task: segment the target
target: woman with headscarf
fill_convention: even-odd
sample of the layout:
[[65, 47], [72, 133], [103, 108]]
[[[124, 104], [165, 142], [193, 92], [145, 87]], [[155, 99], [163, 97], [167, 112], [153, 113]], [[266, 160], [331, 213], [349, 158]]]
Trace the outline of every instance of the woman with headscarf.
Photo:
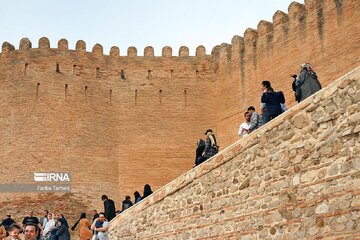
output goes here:
[[65, 219], [66, 218], [58, 218], [57, 220], [57, 224], [58, 228], [56, 232], [56, 236], [58, 240], [70, 240], [70, 234], [68, 228], [67, 223]]
[[320, 83], [316, 74], [309, 63], [305, 63], [301, 65], [301, 68], [300, 73], [295, 82], [296, 92], [296, 98], [299, 99], [299, 103], [305, 99], [321, 89], [322, 88]]
[[68, 229], [69, 227], [68, 222], [67, 221], [64, 215], [65, 214], [60, 213], [56, 216], [58, 216], [58, 218], [63, 218], [64, 219], [64, 223]]
[[80, 240], [90, 240], [92, 237], [92, 233], [90, 230], [91, 225], [89, 221], [86, 217], [86, 213], [81, 213], [80, 218], [74, 225], [71, 229], [71, 230], [75, 230], [78, 224], [79, 226], [79, 236]]
[[145, 184], [147, 185], [144, 185], [144, 191], [142, 199], [146, 198], [147, 197], [153, 193], [149, 184]]
[[54, 214], [50, 213], [48, 213], [48, 217], [47, 215], [48, 220], [45, 225], [43, 232], [43, 239], [46, 240], [50, 240], [51, 232], [51, 230], [55, 228], [56, 227], [56, 223], [54, 218]]
[[134, 204], [135, 204], [141, 201], [141, 197], [139, 192], [137, 191], [135, 191], [134, 194], [134, 200], [135, 198]]
[[205, 142], [205, 147], [203, 155], [205, 159], [206, 160], [210, 158], [218, 153], [218, 148], [216, 139], [214, 134], [212, 130], [213, 129], [207, 129], [205, 133], [205, 134], [207, 137], [206, 141]]

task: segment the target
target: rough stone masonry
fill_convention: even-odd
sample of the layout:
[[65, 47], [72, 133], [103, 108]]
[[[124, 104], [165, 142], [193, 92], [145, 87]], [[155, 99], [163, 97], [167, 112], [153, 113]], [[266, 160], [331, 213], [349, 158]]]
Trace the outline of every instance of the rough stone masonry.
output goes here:
[[111, 239], [270, 239], [358, 239], [360, 235], [360, 106], [360, 66], [326, 88], [297, 105], [273, 121], [254, 132], [247, 138], [238, 141], [207, 162], [189, 171], [165, 186], [143, 201], [121, 214], [111, 222]]

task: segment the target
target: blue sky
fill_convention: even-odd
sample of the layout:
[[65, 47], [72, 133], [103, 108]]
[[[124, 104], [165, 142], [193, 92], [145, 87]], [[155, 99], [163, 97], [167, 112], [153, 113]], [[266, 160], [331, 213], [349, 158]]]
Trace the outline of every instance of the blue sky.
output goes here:
[[[74, 49], [77, 40], [83, 39], [87, 44], [87, 51], [91, 51], [94, 44], [99, 43], [104, 47], [104, 53], [108, 54], [111, 46], [119, 46], [121, 55], [126, 55], [127, 47], [134, 46], [138, 49], [138, 55], [143, 55], [143, 49], [147, 46], [154, 46], [156, 56], [160, 55], [162, 47], [169, 46], [173, 48], [173, 55], [177, 56], [180, 45], [190, 47], [190, 55], [194, 55], [197, 46], [204, 45], [209, 55], [213, 47], [224, 42], [230, 43], [233, 36], [238, 35], [242, 36], [247, 27], [256, 28], [260, 20], [272, 21], [272, 17], [276, 10], [281, 10], [287, 13], [288, 6], [293, 0], [100, 0], [2, 0], [0, 14], [0, 42], [8, 41], [17, 48], [21, 38], [28, 37], [32, 42], [34, 47], [38, 47], [38, 39], [44, 36], [49, 38], [51, 47], [56, 47], [59, 39], [66, 38], [69, 42], [69, 48]], [[302, 4], [304, 0], [297, 0]]]

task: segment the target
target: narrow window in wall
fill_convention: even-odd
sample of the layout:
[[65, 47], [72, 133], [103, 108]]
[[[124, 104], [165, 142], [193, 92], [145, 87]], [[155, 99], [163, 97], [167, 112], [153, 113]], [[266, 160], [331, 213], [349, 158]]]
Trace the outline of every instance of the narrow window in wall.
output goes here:
[[60, 68], [58, 63], [56, 63], [56, 73], [60, 73]]
[[161, 107], [162, 104], [162, 91], [160, 88], [159, 93], [159, 103]]
[[184, 105], [186, 108], [187, 104], [187, 89], [185, 89], [184, 92]]
[[100, 77], [99, 76], [100, 69], [98, 68], [96, 68], [96, 78]]
[[123, 68], [120, 73], [120, 78], [123, 80], [125, 80], [125, 76]]
[[112, 89], [110, 89], [109, 94], [109, 100], [111, 106], [112, 104]]
[[73, 72], [72, 72], [74, 76], [75, 74], [77, 65], [73, 65]]
[[152, 76], [152, 71], [150, 70], [148, 70], [148, 74], [147, 78], [150, 79]]
[[68, 88], [68, 84], [65, 84], [65, 102], [67, 99], [67, 94]]
[[170, 80], [173, 80], [173, 74], [174, 70], [170, 70]]
[[200, 71], [196, 70], [196, 81], [200, 80], [199, 79], [199, 72]]
[[87, 92], [88, 88], [86, 85], [84, 89], [84, 92], [85, 102], [87, 98]]
[[135, 107], [137, 104], [137, 100], [138, 90], [135, 90]]
[[28, 63], [25, 63], [24, 74], [25, 77], [27, 75], [27, 71]]
[[39, 91], [40, 83], [37, 83], [36, 94], [36, 99], [38, 99], [39, 95]]

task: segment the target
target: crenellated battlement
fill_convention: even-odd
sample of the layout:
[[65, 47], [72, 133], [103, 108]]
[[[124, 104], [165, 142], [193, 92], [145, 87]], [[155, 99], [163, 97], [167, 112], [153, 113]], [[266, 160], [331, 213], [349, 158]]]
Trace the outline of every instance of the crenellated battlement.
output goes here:
[[[116, 46], [111, 47], [108, 55], [104, 54], [102, 45], [98, 43], [94, 45], [91, 52], [87, 52], [87, 43], [83, 40], [78, 40], [74, 50], [68, 48], [68, 39], [60, 39], [58, 42], [57, 49], [63, 51], [67, 51], [71, 52], [74, 51], [81, 54], [82, 53], [92, 53], [94, 56], [99, 57], [103, 56], [104, 57], [110, 56], [111, 57], [138, 57], [138, 51], [136, 47], [132, 46], [128, 47], [126, 56], [120, 55], [120, 48]], [[0, 56], [9, 54], [15, 51], [23, 51], [31, 49], [49, 49], [56, 50], [56, 48], [50, 48], [50, 43], [49, 39], [45, 37], [41, 37], [38, 42], [38, 48], [33, 48], [32, 43], [28, 38], [22, 38], [19, 43], [19, 47], [17, 50], [11, 43], [5, 42], [2, 45], [2, 51]], [[173, 56], [173, 49], [169, 46], [164, 46], [162, 50], [162, 57], [168, 58], [170, 57], [191, 57], [189, 54], [189, 48], [185, 46], [180, 46], [177, 56]], [[143, 55], [145, 57], [155, 57], [154, 50], [153, 46], [148, 46], [144, 48]], [[195, 57], [202, 57], [206, 56], [206, 52], [205, 47], [201, 45], [196, 48], [196, 52]]]
[[[244, 41], [244, 50], [247, 56], [251, 55], [253, 60], [248, 61], [254, 63], [256, 66], [257, 57], [265, 51], [266, 52], [272, 51], [274, 47], [281, 48], [285, 45], [288, 45], [291, 41], [304, 42], [308, 41], [307, 37], [314, 36], [319, 41], [324, 41], [324, 34], [325, 28], [336, 28], [339, 26], [330, 26], [325, 23], [335, 17], [339, 18], [344, 12], [344, 7], [351, 8], [351, 5], [356, 5], [356, 2], [349, 2], [346, 7], [341, 1], [329, 0], [307, 0], [304, 5], [293, 1], [288, 8], [288, 13], [278, 11], [274, 13], [272, 22], [262, 20], [257, 24], [257, 29], [247, 28], [243, 35]], [[237, 58], [229, 51], [230, 56], [223, 56], [227, 58]], [[211, 53], [216, 60], [216, 50]], [[339, 21], [336, 25], [340, 25]], [[237, 41], [235, 44], [239, 44]]]
[[[277, 11], [273, 14], [272, 22], [261, 20], [258, 24], [256, 29], [249, 28], [243, 33], [243, 37], [236, 35], [231, 39], [231, 43], [214, 47], [212, 54], [215, 63], [214, 70], [221, 89], [219, 96], [226, 96], [220, 99], [222, 112], [218, 117], [218, 127], [223, 130], [222, 138], [229, 139], [228, 145], [237, 137], [230, 137], [236, 130], [238, 121], [242, 118], [242, 114], [249, 105], [257, 105], [259, 98], [259, 90], [261, 82], [266, 79], [272, 83], [275, 90], [282, 90], [286, 96], [287, 106], [295, 103], [291, 86], [291, 74], [298, 74], [299, 66], [305, 62], [311, 62], [318, 74], [323, 86], [329, 84], [334, 76], [339, 76], [356, 67], [360, 64], [358, 56], [360, 46], [358, 41], [360, 34], [359, 15], [354, 13], [355, 9], [359, 9], [360, 2], [353, 0], [346, 1], [328, 0], [306, 0], [304, 5], [293, 1], [288, 8], [288, 12]], [[233, 126], [230, 130], [229, 125]]]
[[[293, 1], [288, 8], [288, 13], [278, 11], [274, 13], [272, 22], [261, 20], [258, 24], [257, 29], [247, 28], [243, 35], [244, 41], [244, 49], [246, 53], [256, 58], [258, 48], [260, 47], [266, 49], [266, 51], [273, 49], [274, 45], [287, 44], [294, 34], [298, 39], [302, 34], [307, 35], [306, 33], [312, 30], [314, 24], [312, 20], [316, 20], [317, 31], [319, 40], [323, 40], [323, 35], [325, 20], [326, 19], [336, 15], [338, 20], [344, 12], [343, 9], [345, 7], [343, 1], [333, 0], [306, 0], [304, 5]], [[75, 51], [80, 54], [83, 53], [92, 53], [96, 58], [111, 56], [112, 58], [123, 57], [138, 57], [138, 49], [132, 46], [128, 47], [125, 55], [120, 54], [120, 48], [116, 46], [112, 46], [108, 54], [104, 53], [102, 45], [98, 43], [94, 45], [91, 52], [87, 51], [86, 41], [82, 40], [77, 40], [75, 50], [68, 49], [68, 41], [62, 38], [58, 43], [57, 49], [62, 50]], [[9, 54], [13, 51], [24, 51], [28, 49], [33, 49], [32, 44], [29, 39], [25, 38], [20, 40], [19, 48], [17, 49], [11, 44], [7, 42], [3, 42], [1, 55]], [[173, 55], [173, 49], [169, 46], [162, 47], [162, 53], [161, 57], [167, 58], [172, 57], [191, 57], [189, 54], [189, 48], [185, 46], [180, 47], [177, 55]], [[39, 38], [38, 49], [50, 49], [50, 41], [45, 37]], [[143, 57], [155, 57], [154, 48], [150, 46], [146, 46], [143, 51]], [[207, 55], [204, 47], [200, 45], [196, 49], [195, 57], [202, 57]], [[210, 55], [215, 59], [217, 58], [217, 46], [215, 46]], [[261, 46], [257, 46], [259, 41]], [[231, 51], [228, 51], [230, 55], [231, 57]], [[346, 4], [351, 5], [352, 3]]]

